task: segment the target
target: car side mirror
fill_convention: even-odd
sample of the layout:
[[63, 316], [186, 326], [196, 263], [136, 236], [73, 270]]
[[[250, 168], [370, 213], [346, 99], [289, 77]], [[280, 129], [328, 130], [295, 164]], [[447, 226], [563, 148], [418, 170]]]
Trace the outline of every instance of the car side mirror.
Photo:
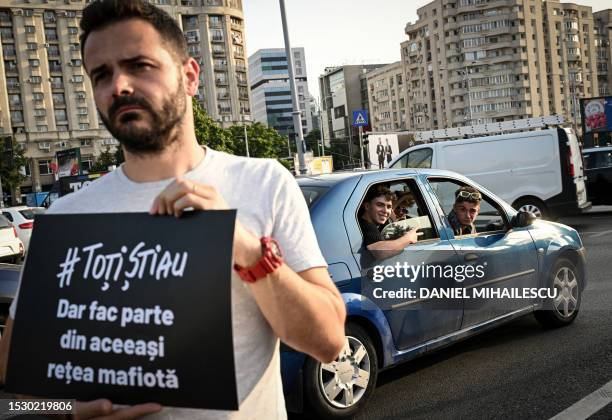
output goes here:
[[513, 218], [511, 222], [512, 227], [519, 228], [527, 227], [532, 225], [536, 217], [533, 213], [524, 211], [519, 211]]

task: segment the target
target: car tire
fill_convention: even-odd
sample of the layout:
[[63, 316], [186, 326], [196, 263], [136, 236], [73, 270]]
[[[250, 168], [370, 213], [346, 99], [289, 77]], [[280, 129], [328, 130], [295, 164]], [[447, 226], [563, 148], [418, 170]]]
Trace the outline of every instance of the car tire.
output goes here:
[[[362, 327], [354, 323], [348, 323], [345, 328], [347, 341], [344, 348], [338, 358], [330, 364], [323, 364], [311, 358], [307, 359], [304, 371], [305, 391], [305, 396], [308, 407], [317, 418], [332, 419], [339, 419], [352, 418], [365, 406], [375, 387], [378, 371], [378, 359], [372, 339]], [[326, 394], [326, 385], [335, 395]], [[359, 360], [355, 360], [355, 355], [359, 356]], [[368, 373], [367, 378], [364, 373]]]
[[560, 257], [556, 262], [549, 275], [547, 287], [557, 290], [557, 298], [546, 298], [541, 309], [535, 312], [536, 319], [544, 326], [548, 328], [556, 328], [567, 325], [573, 322], [577, 316], [580, 308], [581, 300], [581, 294], [584, 283], [579, 271], [576, 267], [573, 262], [566, 258]]
[[513, 207], [520, 211], [525, 211], [533, 213], [537, 218], [548, 219], [550, 215], [547, 207], [544, 202], [534, 197], [526, 197], [518, 200], [514, 202]]

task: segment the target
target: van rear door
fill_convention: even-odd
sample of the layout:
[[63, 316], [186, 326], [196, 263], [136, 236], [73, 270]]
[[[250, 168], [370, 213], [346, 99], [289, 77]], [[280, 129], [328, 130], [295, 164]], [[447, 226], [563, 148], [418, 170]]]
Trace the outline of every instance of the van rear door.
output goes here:
[[570, 128], [562, 128], [567, 137], [567, 143], [569, 147], [568, 166], [569, 174], [573, 179], [573, 181], [576, 186], [576, 195], [578, 207], [581, 209], [588, 208], [589, 204], [587, 201], [587, 196], [582, 155], [578, 141], [574, 131]]

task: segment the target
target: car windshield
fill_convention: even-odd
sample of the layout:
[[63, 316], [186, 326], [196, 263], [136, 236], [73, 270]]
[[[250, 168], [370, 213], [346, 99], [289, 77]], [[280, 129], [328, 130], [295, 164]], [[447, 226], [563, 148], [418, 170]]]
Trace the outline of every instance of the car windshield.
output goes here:
[[329, 187], [315, 186], [300, 186], [305, 199], [309, 208], [328, 191]]
[[29, 208], [29, 209], [20, 210], [19, 213], [25, 218], [29, 220], [33, 220], [36, 214], [42, 214], [44, 213], [44, 209], [33, 208]]

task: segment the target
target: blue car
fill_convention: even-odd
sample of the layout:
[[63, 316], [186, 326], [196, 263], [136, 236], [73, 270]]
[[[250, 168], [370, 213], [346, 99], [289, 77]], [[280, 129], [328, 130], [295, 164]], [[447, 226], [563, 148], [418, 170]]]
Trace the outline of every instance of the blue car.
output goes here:
[[[585, 251], [578, 233], [568, 226], [536, 219], [529, 213], [519, 212], [487, 190], [456, 173], [439, 170], [402, 169], [366, 172], [340, 173], [297, 179], [308, 203], [312, 220], [319, 244], [329, 266], [329, 273], [342, 295], [347, 308], [346, 345], [336, 362], [324, 365], [285, 345], [281, 346], [283, 386], [289, 411], [311, 410], [314, 415], [323, 418], [345, 418], [354, 416], [363, 407], [374, 390], [378, 372], [484, 331], [521, 316], [532, 313], [547, 327], [560, 327], [573, 322], [579, 311], [582, 291], [586, 287]], [[397, 197], [408, 197], [397, 211], [406, 218], [384, 228], [383, 233], [391, 236], [407, 226], [419, 228], [419, 240], [387, 259], [377, 259], [363, 245], [364, 240], [358, 220], [366, 192], [381, 184], [394, 192]], [[480, 212], [474, 223], [477, 232], [456, 236], [447, 217], [455, 202], [455, 192], [465, 185], [474, 187], [481, 192]]]

